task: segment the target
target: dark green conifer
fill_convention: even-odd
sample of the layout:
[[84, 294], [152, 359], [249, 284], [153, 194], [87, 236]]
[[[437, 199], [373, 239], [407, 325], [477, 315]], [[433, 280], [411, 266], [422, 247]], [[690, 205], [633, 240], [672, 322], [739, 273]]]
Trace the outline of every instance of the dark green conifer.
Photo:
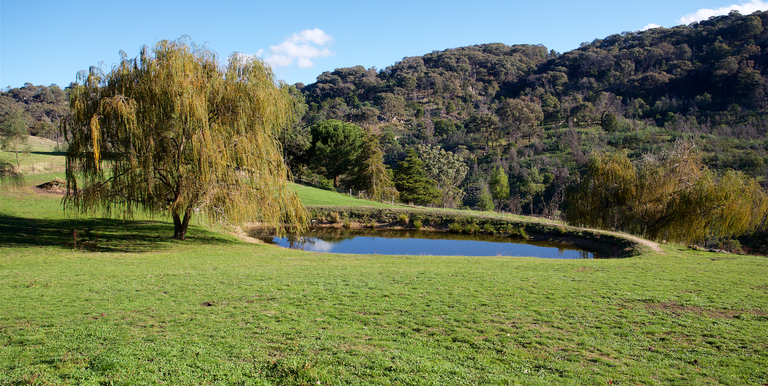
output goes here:
[[399, 192], [401, 201], [407, 203], [412, 203], [418, 205], [434, 205], [440, 203], [442, 196], [441, 192], [436, 188], [436, 181], [427, 178], [423, 163], [418, 157], [416, 151], [412, 149], [407, 149], [408, 156], [405, 160], [400, 162], [395, 173], [395, 187]]

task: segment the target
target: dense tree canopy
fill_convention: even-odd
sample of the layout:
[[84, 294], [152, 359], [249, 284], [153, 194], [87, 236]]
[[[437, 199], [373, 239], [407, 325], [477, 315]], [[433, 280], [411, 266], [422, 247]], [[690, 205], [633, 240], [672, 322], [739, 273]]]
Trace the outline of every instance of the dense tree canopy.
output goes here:
[[232, 54], [227, 68], [221, 68], [214, 52], [182, 39], [175, 41], [161, 41], [151, 50], [145, 46], [136, 60], [124, 57], [109, 73], [94, 67], [78, 74], [78, 83], [70, 90], [71, 121], [67, 124], [71, 134], [66, 166], [68, 187], [65, 203], [66, 208], [87, 212], [100, 209], [107, 213], [117, 212], [129, 216], [139, 209], [154, 213], [169, 213], [175, 222], [174, 238], [184, 239], [190, 219], [195, 212], [213, 220], [237, 224], [247, 221], [262, 221], [277, 226], [285, 224], [301, 229], [307, 225], [307, 214], [296, 193], [288, 184], [288, 172], [276, 141], [281, 129], [290, 122], [292, 102], [287, 90], [276, 82], [270, 70], [263, 62]]
[[25, 121], [28, 134], [56, 140], [60, 140], [61, 133], [59, 129], [60, 123], [69, 113], [69, 107], [66, 91], [53, 84], [49, 86], [36, 86], [28, 83], [18, 88], [10, 88], [0, 92], [0, 124], [11, 118], [13, 113], [21, 114], [21, 118]]
[[316, 124], [311, 127], [312, 142], [309, 151], [314, 167], [327, 178], [334, 180], [334, 187], [338, 187], [340, 176], [348, 173], [354, 169], [362, 148], [364, 136], [363, 130], [355, 125], [336, 120], [328, 120]]
[[537, 132], [537, 128], [539, 124], [543, 119], [543, 113], [540, 106], [528, 100], [522, 99], [506, 99], [496, 108], [496, 113], [503, 128], [503, 131], [507, 133], [510, 139], [514, 141], [521, 136], [528, 136], [529, 142]]

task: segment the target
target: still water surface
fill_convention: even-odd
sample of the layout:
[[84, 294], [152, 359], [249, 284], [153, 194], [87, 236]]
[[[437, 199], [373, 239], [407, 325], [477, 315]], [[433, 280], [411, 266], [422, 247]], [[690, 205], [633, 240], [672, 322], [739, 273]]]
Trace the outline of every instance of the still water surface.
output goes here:
[[569, 245], [547, 242], [531, 241], [498, 236], [455, 234], [451, 233], [405, 230], [342, 229], [334, 228], [317, 228], [311, 230], [302, 237], [277, 237], [263, 229], [254, 229], [250, 231], [250, 236], [285, 247], [307, 251], [337, 253], [396, 255], [433, 255], [456, 256], [530, 256], [544, 258], [569, 259], [583, 259], [600, 258], [596, 253], [579, 249]]

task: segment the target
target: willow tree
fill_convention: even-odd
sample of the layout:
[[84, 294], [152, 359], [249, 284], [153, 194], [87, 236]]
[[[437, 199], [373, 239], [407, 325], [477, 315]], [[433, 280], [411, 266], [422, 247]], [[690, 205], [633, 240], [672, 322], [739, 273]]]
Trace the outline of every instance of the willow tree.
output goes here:
[[728, 239], [753, 232], [760, 226], [768, 211], [768, 197], [757, 181], [740, 172], [730, 171], [718, 174], [704, 166], [696, 149], [681, 140], [671, 152], [647, 159], [638, 166], [638, 176], [635, 202], [632, 213], [635, 220], [635, 232], [656, 240], [668, 240], [692, 242], [701, 242], [709, 238]]
[[77, 83], [70, 92], [71, 118], [68, 123], [69, 147], [66, 159], [67, 194], [64, 199], [65, 208], [85, 213], [97, 211], [131, 217], [138, 209], [154, 214], [169, 214], [174, 222], [174, 238], [184, 239], [191, 218], [196, 212], [210, 220], [237, 224], [249, 221], [259, 221], [280, 227], [286, 225], [301, 230], [306, 226], [308, 216], [296, 193], [289, 185], [289, 173], [283, 160], [276, 136], [290, 122], [292, 103], [286, 87], [276, 81], [270, 69], [260, 60], [232, 54], [226, 66], [220, 66], [216, 53], [183, 39], [173, 41], [161, 41], [150, 50], [146, 45], [136, 59], [127, 59], [123, 52], [121, 62], [108, 72], [93, 67], [78, 74]]
[[648, 156], [636, 165], [632, 164], [625, 154], [608, 154], [592, 157], [589, 162], [588, 171], [578, 188], [568, 194], [566, 215], [569, 222], [576, 225], [623, 230], [652, 239], [694, 243], [705, 242], [708, 238], [727, 239], [754, 232], [763, 222], [768, 211], [768, 195], [755, 180], [739, 172], [729, 171], [719, 175], [705, 167], [700, 158], [690, 145], [680, 141], [671, 152], [656, 157]]
[[570, 223], [581, 226], [588, 226], [606, 229], [619, 229], [625, 225], [626, 218], [635, 195], [635, 187], [637, 179], [637, 174], [635, 168], [625, 154], [607, 154], [603, 155], [592, 155], [589, 161], [587, 172], [576, 190], [570, 191], [566, 200], [567, 206], [566, 215]]

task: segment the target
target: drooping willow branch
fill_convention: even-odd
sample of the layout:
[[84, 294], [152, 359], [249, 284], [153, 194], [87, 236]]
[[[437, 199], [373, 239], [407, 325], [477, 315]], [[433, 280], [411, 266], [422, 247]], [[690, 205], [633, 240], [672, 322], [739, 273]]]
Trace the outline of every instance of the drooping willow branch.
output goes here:
[[[288, 183], [290, 177], [281, 155], [276, 135], [292, 120], [293, 102], [285, 87], [275, 80], [271, 70], [261, 61], [232, 54], [226, 67], [220, 67], [216, 53], [185, 39], [174, 41], [161, 41], [151, 50], [145, 46], [137, 59], [127, 59], [123, 54], [121, 62], [108, 72], [94, 67], [78, 74], [78, 81], [69, 94], [73, 118], [66, 124], [70, 134], [67, 167], [68, 192], [64, 200], [66, 208], [84, 213], [95, 211], [114, 212], [129, 216], [139, 209], [151, 213], [168, 213], [179, 223], [191, 213], [198, 213], [213, 221], [225, 220], [234, 223], [259, 221], [275, 225], [288, 224], [302, 230], [307, 224], [307, 214], [297, 196]], [[183, 238], [186, 230], [176, 228], [176, 237]]]

